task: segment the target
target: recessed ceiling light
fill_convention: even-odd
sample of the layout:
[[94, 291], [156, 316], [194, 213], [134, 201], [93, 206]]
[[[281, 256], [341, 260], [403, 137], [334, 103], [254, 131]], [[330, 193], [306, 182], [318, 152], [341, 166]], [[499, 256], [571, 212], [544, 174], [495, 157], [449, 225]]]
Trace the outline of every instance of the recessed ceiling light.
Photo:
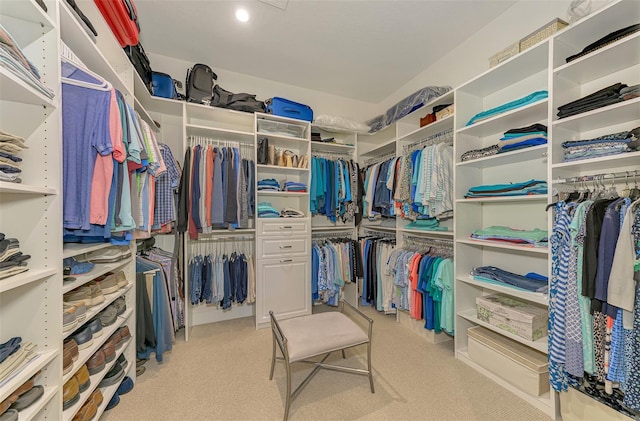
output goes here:
[[237, 19], [241, 22], [248, 22], [250, 17], [249, 13], [246, 9], [240, 8], [236, 10], [235, 15]]

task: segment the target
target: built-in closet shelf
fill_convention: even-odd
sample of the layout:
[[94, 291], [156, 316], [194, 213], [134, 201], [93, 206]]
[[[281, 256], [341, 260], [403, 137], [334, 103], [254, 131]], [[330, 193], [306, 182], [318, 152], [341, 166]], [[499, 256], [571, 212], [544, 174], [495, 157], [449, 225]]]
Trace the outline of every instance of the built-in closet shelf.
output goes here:
[[58, 272], [56, 268], [36, 269], [35, 270], [31, 268], [28, 271], [0, 280], [0, 293], [1, 293], [26, 285], [39, 281], [48, 277], [54, 275]]
[[541, 72], [547, 70], [548, 66], [549, 39], [538, 44], [486, 71], [458, 88], [456, 90], [481, 97], [485, 97], [498, 91], [521, 81], [531, 76]]
[[548, 353], [548, 338], [546, 336], [535, 341], [528, 340], [492, 325], [479, 319], [477, 316], [477, 312], [476, 308], [475, 308], [457, 312], [459, 316], [472, 322], [502, 335], [546, 354]]
[[[553, 37], [560, 43], [575, 47], [574, 53], [578, 53], [588, 42], [594, 41], [598, 38], [605, 35], [609, 32], [634, 24], [638, 23], [638, 16], [640, 16], [640, 2], [634, 1], [617, 1], [609, 3], [600, 9], [573, 23], [562, 32]], [[616, 59], [621, 58], [616, 55]]]
[[525, 162], [535, 159], [547, 157], [547, 145], [545, 144], [503, 153], [499, 153], [491, 156], [470, 160], [455, 163], [458, 167], [472, 167], [481, 169], [503, 165], [508, 165], [516, 163]]
[[205, 233], [199, 233], [199, 237], [206, 239], [209, 236], [227, 235], [230, 236], [237, 235], [241, 235], [255, 233], [256, 229], [251, 228], [241, 229], [221, 229], [213, 230], [209, 232]]
[[[640, 115], [640, 98], [636, 98], [576, 115], [553, 121], [553, 126], [575, 131], [580, 132], [588, 131], [600, 128], [633, 121], [638, 119]], [[629, 127], [628, 130], [633, 129], [633, 127]]]
[[7, 1], [3, 2], [1, 11], [3, 16], [6, 16], [15, 18], [40, 25], [44, 28], [51, 29], [56, 26], [54, 22], [44, 10], [33, 0], [21, 1]]
[[454, 114], [453, 114], [429, 124], [422, 127], [412, 132], [398, 138], [396, 141], [406, 143], [411, 143], [426, 139], [427, 138], [449, 129], [453, 129]]
[[547, 414], [553, 419], [554, 410], [551, 402], [550, 395], [548, 392], [540, 396], [533, 396], [517, 388], [517, 387], [503, 379], [494, 373], [477, 364], [469, 357], [467, 349], [459, 349], [456, 354], [458, 359], [469, 366], [473, 368], [482, 374], [533, 406]]
[[[127, 348], [131, 342], [130, 338], [120, 349], [116, 351], [116, 358], [112, 361], [106, 364], [104, 369], [98, 373], [90, 376], [90, 385], [85, 391], [80, 394], [80, 399], [74, 405], [63, 411], [63, 421], [71, 421], [86, 401], [104, 378], [110, 369], [114, 366], [117, 361], [117, 359]], [[110, 399], [103, 395], [103, 402]], [[127, 364], [133, 364], [129, 360]], [[120, 381], [116, 383], [119, 385]]]
[[349, 145], [336, 143], [316, 142], [311, 141], [311, 150], [314, 152], [350, 153], [354, 152], [355, 146], [353, 145]]
[[526, 202], [547, 201], [547, 194], [541, 194], [539, 195], [532, 195], [514, 196], [492, 197], [469, 198], [467, 199], [456, 199], [456, 203], [467, 203], [500, 202]]
[[300, 192], [278, 191], [262, 191], [258, 190], [257, 193], [259, 195], [271, 196], [290, 197], [300, 197], [309, 196], [309, 192]]
[[[45, 386], [43, 394], [37, 401], [27, 408], [20, 411], [18, 415], [18, 421], [23, 421], [32, 420], [51, 400], [55, 396], [59, 389], [57, 385], [55, 386]], [[36, 384], [38, 384], [38, 378], [36, 378]]]
[[[129, 309], [122, 315], [117, 317], [115, 322], [113, 324], [102, 329], [102, 335], [97, 337], [94, 336], [92, 345], [85, 349], [79, 350], [79, 355], [76, 361], [73, 362], [73, 368], [67, 374], [63, 375], [63, 384], [67, 382], [90, 358], [90, 357], [104, 345], [111, 335], [115, 333], [118, 328], [121, 327], [123, 322], [133, 313], [133, 309]], [[130, 330], [135, 329], [135, 326], [129, 326]], [[126, 345], [120, 348], [120, 351], [126, 348]]]
[[370, 150], [361, 154], [362, 158], [371, 158], [375, 157], [379, 155], [384, 155], [389, 154], [395, 152], [396, 148], [396, 139], [389, 141], [378, 146], [377, 146]]
[[549, 249], [546, 247], [530, 247], [514, 245], [504, 243], [488, 241], [484, 241], [469, 239], [458, 239], [457, 242], [461, 244], [465, 244], [480, 247], [494, 248], [498, 249], [509, 250], [527, 253], [544, 254], [549, 254]]
[[616, 42], [554, 69], [554, 76], [558, 76], [574, 83], [583, 84], [614, 73], [621, 70], [640, 64], [640, 33], [635, 33]]
[[325, 232], [342, 231], [351, 230], [355, 228], [355, 226], [338, 226], [332, 227], [320, 226], [318, 227], [312, 227], [312, 231], [317, 232]]
[[116, 291], [110, 294], [104, 294], [105, 300], [101, 303], [97, 305], [90, 307], [86, 308], [86, 316], [84, 320], [79, 324], [75, 327], [69, 331], [63, 333], [63, 339], [67, 338], [77, 331], [88, 322], [95, 316], [112, 303], [117, 299], [124, 296], [132, 287], [135, 283], [129, 282], [127, 286]]
[[197, 136], [208, 137], [223, 141], [231, 141], [249, 143], [253, 143], [255, 133], [235, 130], [224, 129], [192, 124], [186, 124], [186, 130], [187, 136]]
[[2, 88], [2, 100], [47, 107], [55, 107], [55, 98], [51, 99], [41, 93], [14, 74], [3, 67], [0, 67], [0, 85]]
[[309, 221], [312, 219], [308, 216], [304, 216], [306, 217], [267, 217], [263, 218], [259, 217], [257, 219], [261, 221], [267, 222], [272, 221], [281, 221], [279, 222], [287, 221], [291, 222], [302, 221]]
[[65, 243], [63, 247], [63, 258], [73, 257], [85, 254], [105, 248], [112, 246], [108, 241], [107, 243], [92, 243], [88, 244], [80, 243]]
[[471, 275], [466, 277], [460, 277], [456, 279], [459, 281], [468, 284], [480, 287], [483, 289], [502, 293], [531, 302], [548, 306], [548, 295], [540, 293], [531, 292], [520, 290], [506, 286], [499, 285], [481, 281], [474, 279]]
[[0, 181], [0, 193], [24, 194], [33, 195], [55, 195], [58, 193], [56, 189], [52, 188], [36, 186], [25, 184]]
[[141, 78], [135, 70], [133, 72], [135, 98], [139, 101], [142, 107], [149, 112], [154, 112], [167, 115], [181, 117], [183, 113], [183, 101], [176, 100], [152, 96], [146, 88]]
[[260, 169], [267, 171], [271, 171], [294, 172], [308, 172], [309, 168], [286, 167], [282, 166], [272, 165], [258, 164], [257, 167], [260, 171]]
[[123, 95], [132, 94], [127, 85], [122, 79], [119, 73], [114, 69], [109, 61], [98, 48], [76, 19], [65, 1], [59, 1], [60, 19], [60, 27], [61, 39], [86, 66], [92, 71], [99, 74], [111, 83], [115, 89], [119, 90]]
[[254, 122], [254, 113], [250, 113], [222, 108], [198, 103], [185, 102], [185, 107], [187, 123], [194, 123], [194, 119], [202, 122], [206, 122], [207, 125], [235, 130], [241, 129], [252, 133], [255, 133]]
[[419, 236], [426, 236], [430, 237], [434, 236], [443, 237], [447, 237], [454, 238], [454, 232], [452, 231], [430, 230], [410, 229], [405, 228], [401, 228], [396, 230], [399, 232]]
[[[44, 351], [38, 351], [36, 359], [31, 361], [16, 375], [3, 386], [0, 390], [0, 403], [8, 397], [19, 387], [32, 377], [37, 372], [46, 366], [57, 356], [60, 351], [57, 348], [56, 350]], [[23, 341], [28, 341], [29, 337], [23, 337]], [[35, 344], [39, 347], [40, 347], [40, 344]]]
[[145, 120], [149, 125], [152, 130], [157, 133], [159, 132], [159, 128], [156, 125], [153, 119], [145, 108], [141, 103], [137, 97], [135, 97], [134, 100], [134, 110], [139, 113], [143, 120]]
[[[101, 392], [103, 396], [103, 401], [98, 407], [96, 415], [94, 419], [99, 421], [107, 406], [122, 382], [116, 382], [116, 384], [101, 388]], [[125, 376], [129, 376], [132, 367], [132, 363], [128, 362], [127, 366], [123, 368]], [[124, 398], [127, 399], [126, 395]]]
[[371, 225], [367, 225], [363, 224], [360, 226], [362, 229], [369, 230], [387, 232], [395, 232], [398, 230], [394, 227], [390, 227]]
[[80, 275], [67, 275], [75, 278], [75, 281], [65, 282], [62, 289], [63, 294], [68, 292], [108, 272], [120, 269], [132, 261], [130, 258], [126, 258], [117, 262], [100, 264], [96, 264], [94, 268], [90, 272]]
[[270, 139], [276, 139], [282, 141], [297, 143], [307, 143], [311, 142], [308, 139], [283, 135], [274, 133], [261, 132], [257, 132], [256, 135], [259, 137], [266, 137]]
[[[548, 99], [545, 99], [505, 112], [462, 128], [458, 129], [457, 133], [471, 136], [482, 137], [495, 134], [501, 134], [510, 129], [527, 126], [547, 118], [548, 108]], [[497, 135], [496, 141], [503, 136]]]
[[609, 169], [612, 169], [640, 164], [640, 152], [630, 152], [626, 153], [589, 159], [552, 164], [552, 169], [573, 170], [586, 170], [597, 171]]

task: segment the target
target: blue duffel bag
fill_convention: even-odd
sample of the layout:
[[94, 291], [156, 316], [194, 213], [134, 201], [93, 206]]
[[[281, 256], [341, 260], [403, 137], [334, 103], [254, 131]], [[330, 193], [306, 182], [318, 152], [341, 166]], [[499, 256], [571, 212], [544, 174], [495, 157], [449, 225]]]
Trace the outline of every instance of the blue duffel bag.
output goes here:
[[291, 118], [313, 122], [313, 111], [309, 106], [292, 101], [279, 97], [274, 97], [265, 101], [267, 114], [268, 113], [278, 116]]
[[170, 75], [163, 73], [154, 71], [152, 74], [153, 96], [172, 99], [178, 99], [178, 94], [176, 89], [175, 82]]

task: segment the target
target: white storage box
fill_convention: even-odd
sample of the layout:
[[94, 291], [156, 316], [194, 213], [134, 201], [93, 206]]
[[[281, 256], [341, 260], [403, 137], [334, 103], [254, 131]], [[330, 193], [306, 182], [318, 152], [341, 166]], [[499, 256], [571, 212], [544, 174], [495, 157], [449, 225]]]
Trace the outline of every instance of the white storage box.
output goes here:
[[548, 362], [546, 355], [494, 332], [479, 326], [468, 328], [468, 355], [471, 360], [527, 393], [533, 396], [539, 396], [549, 391]]
[[259, 133], [284, 136], [305, 139], [306, 135], [306, 127], [298, 125], [281, 122], [272, 121], [268, 120], [258, 119], [257, 121], [258, 131]]
[[478, 319], [504, 330], [528, 340], [534, 341], [547, 335], [548, 323], [548, 309], [544, 306], [517, 300], [509, 296], [501, 294], [494, 294], [476, 298], [477, 312]]

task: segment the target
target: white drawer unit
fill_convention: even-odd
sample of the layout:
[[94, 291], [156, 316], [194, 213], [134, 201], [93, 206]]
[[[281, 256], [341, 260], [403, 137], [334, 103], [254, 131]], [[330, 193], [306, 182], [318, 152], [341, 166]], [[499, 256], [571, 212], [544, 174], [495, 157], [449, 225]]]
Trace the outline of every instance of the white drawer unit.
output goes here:
[[282, 218], [274, 221], [266, 221], [258, 220], [258, 234], [271, 236], [290, 235], [302, 235], [310, 233], [309, 221], [305, 220], [286, 219]]
[[308, 236], [298, 237], [287, 237], [285, 238], [273, 236], [274, 237], [265, 237], [259, 240], [258, 245], [257, 254], [258, 258], [292, 257], [293, 256], [309, 256], [311, 243]]
[[257, 265], [257, 296], [261, 298], [256, 301], [257, 328], [266, 327], [270, 324], [269, 311], [273, 311], [279, 319], [283, 319], [311, 314], [311, 285], [310, 276], [311, 266], [310, 257], [298, 257], [258, 260]]

